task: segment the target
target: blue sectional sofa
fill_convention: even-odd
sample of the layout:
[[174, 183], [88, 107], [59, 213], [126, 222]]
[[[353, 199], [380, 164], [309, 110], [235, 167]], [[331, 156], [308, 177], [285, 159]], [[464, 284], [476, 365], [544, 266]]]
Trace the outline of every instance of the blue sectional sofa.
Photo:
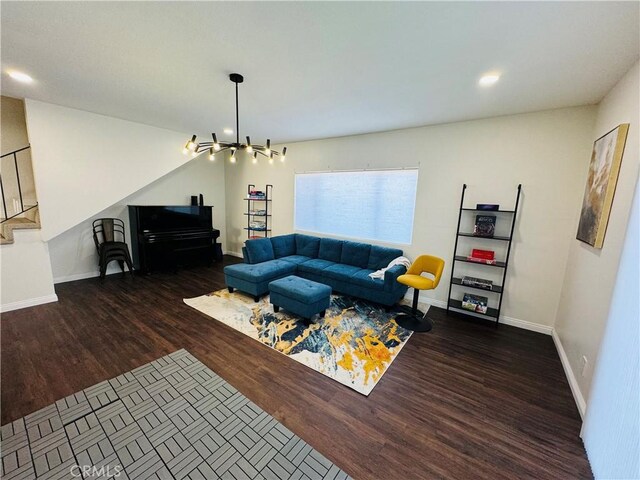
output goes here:
[[387, 266], [394, 259], [403, 255], [402, 250], [355, 242], [324, 238], [300, 234], [291, 234], [268, 238], [248, 240], [243, 248], [244, 263], [226, 266], [224, 270], [226, 283], [231, 292], [236, 289], [254, 296], [256, 300], [268, 291], [268, 282], [291, 275], [309, 279], [332, 287], [333, 291], [361, 298], [388, 306], [394, 305], [406, 294], [407, 287], [397, 282], [397, 277], [407, 272], [405, 266], [395, 266], [385, 272], [384, 279], [371, 279], [368, 274]]

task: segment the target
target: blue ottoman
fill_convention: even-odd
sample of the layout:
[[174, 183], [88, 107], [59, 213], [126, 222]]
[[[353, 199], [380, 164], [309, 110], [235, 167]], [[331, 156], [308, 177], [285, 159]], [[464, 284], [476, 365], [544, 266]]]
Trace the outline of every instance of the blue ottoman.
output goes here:
[[326, 285], [292, 275], [273, 281], [269, 283], [270, 301], [274, 307], [274, 311], [278, 312], [280, 307], [304, 318], [309, 319], [319, 312], [323, 318], [326, 310], [330, 304], [330, 297], [332, 289]]

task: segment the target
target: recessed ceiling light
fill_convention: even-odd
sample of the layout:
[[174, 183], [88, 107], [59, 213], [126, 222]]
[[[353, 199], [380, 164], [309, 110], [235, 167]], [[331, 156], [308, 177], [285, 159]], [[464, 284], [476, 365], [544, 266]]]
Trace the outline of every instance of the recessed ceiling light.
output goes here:
[[490, 86], [494, 84], [500, 79], [500, 75], [496, 73], [492, 73], [484, 75], [479, 79], [479, 85], [484, 86]]
[[233, 130], [229, 128], [225, 128], [223, 131], [224, 133], [228, 135], [232, 135], [234, 132]]
[[33, 82], [33, 78], [30, 76], [24, 73], [15, 71], [8, 72], [10, 77], [18, 81], [25, 83], [29, 83]]

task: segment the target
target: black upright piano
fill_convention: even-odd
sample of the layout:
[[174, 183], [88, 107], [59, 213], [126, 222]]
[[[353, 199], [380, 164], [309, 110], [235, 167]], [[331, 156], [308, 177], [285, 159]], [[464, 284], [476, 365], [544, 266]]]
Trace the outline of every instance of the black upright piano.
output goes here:
[[220, 231], [212, 227], [212, 206], [152, 206], [128, 205], [132, 242], [132, 251], [135, 268], [143, 272], [150, 272], [156, 270], [174, 270], [181, 266], [200, 264], [211, 264], [214, 259], [221, 259], [221, 248], [217, 241]]

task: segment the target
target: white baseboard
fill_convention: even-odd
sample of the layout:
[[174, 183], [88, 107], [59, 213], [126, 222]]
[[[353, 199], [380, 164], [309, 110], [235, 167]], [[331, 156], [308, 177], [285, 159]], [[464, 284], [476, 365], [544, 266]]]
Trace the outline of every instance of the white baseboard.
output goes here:
[[82, 273], [64, 276], [59, 277], [55, 277], [53, 280], [54, 284], [62, 283], [90, 278], [98, 277], [100, 272], [86, 272]]
[[[552, 335], [553, 327], [535, 323], [524, 320], [506, 316], [500, 316], [500, 323], [548, 335]], [[419, 301], [424, 305], [431, 305], [445, 309], [447, 308], [447, 302], [430, 298], [426, 298]], [[412, 300], [412, 294], [407, 293], [404, 298], [410, 303]], [[482, 318], [480, 315], [478, 318]]]
[[570, 365], [569, 361], [560, 339], [555, 329], [552, 329], [552, 337], [559, 355], [561, 362], [576, 404], [581, 417], [584, 421], [584, 417], [586, 410], [586, 402], [579, 388], [577, 380]]
[[[93, 271], [58, 277], [54, 277], [53, 281], [55, 285], [56, 284], [79, 280], [87, 279], [92, 278], [99, 277], [100, 273], [96, 270], [97, 271]], [[106, 276], [118, 274], [122, 274], [122, 270], [118, 267], [114, 266], [112, 267], [108, 267], [106, 272]], [[128, 268], [125, 273], [129, 274]]]
[[58, 301], [58, 298], [56, 294], [51, 294], [53, 295], [49, 295], [26, 300], [4, 304], [0, 305], [0, 311], [2, 313], [25, 308], [34, 306]]
[[506, 316], [502, 316], [499, 323], [512, 326], [535, 332], [541, 333], [547, 335], [552, 335], [553, 327], [524, 320]]

